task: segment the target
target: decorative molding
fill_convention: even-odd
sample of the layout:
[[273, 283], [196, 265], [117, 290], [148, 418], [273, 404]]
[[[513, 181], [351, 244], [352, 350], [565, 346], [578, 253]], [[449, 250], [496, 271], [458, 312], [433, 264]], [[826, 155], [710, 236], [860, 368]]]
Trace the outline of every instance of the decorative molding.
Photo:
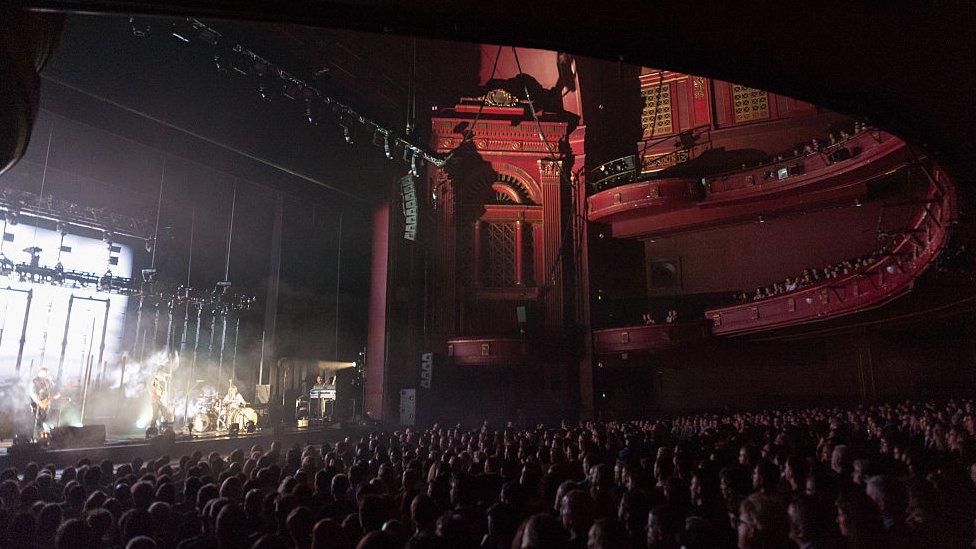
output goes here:
[[489, 106], [504, 107], [512, 107], [518, 105], [519, 101], [517, 98], [507, 91], [502, 89], [495, 89], [485, 93], [484, 100], [485, 104]]
[[662, 170], [680, 163], [688, 161], [691, 157], [691, 149], [681, 149], [670, 152], [657, 154], [646, 154], [642, 157], [641, 168], [642, 173], [648, 173]]
[[693, 89], [693, 95], [694, 99], [703, 99], [705, 95], [705, 79], [702, 77], [695, 77], [692, 79]]
[[538, 164], [541, 177], [557, 178], [561, 175], [562, 169], [562, 160], [538, 159]]

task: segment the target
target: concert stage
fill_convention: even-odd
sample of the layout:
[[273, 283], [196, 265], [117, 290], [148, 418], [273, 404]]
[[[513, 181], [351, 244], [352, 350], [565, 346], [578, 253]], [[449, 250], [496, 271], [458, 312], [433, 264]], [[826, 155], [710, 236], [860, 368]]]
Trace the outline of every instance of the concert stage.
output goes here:
[[208, 454], [214, 452], [226, 455], [239, 448], [246, 450], [259, 443], [266, 451], [272, 442], [277, 441], [286, 449], [294, 445], [333, 443], [348, 437], [355, 439], [368, 432], [369, 426], [333, 424], [319, 427], [298, 428], [292, 427], [261, 429], [253, 433], [201, 435], [190, 438], [179, 434], [175, 442], [159, 438], [149, 440], [144, 437], [121, 437], [109, 440], [102, 446], [85, 448], [54, 449], [27, 445], [9, 446], [9, 441], [5, 441], [4, 448], [0, 449], [0, 468], [15, 466], [21, 467], [32, 460], [43, 466], [52, 462], [58, 468], [76, 464], [80, 459], [86, 458], [94, 462], [108, 459], [117, 465], [137, 457], [147, 459], [168, 455], [176, 462], [181, 456], [198, 451]]

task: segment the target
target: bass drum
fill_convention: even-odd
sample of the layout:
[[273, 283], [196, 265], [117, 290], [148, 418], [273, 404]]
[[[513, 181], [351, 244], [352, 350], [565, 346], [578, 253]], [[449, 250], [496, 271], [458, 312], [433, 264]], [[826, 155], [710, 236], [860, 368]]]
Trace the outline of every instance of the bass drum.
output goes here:
[[249, 422], [256, 426], [258, 422], [258, 414], [253, 408], [245, 407], [240, 409], [236, 415], [236, 417], [231, 420], [231, 423], [237, 423], [241, 429], [245, 429]]
[[212, 414], [204, 413], [197, 413], [192, 420], [192, 431], [198, 433], [207, 432], [216, 428], [216, 422]]

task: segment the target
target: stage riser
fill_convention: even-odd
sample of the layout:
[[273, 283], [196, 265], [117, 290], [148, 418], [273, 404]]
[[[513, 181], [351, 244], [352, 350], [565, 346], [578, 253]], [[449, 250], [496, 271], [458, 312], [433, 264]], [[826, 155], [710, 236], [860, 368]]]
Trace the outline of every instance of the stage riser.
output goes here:
[[155, 458], [167, 453], [175, 462], [183, 455], [189, 455], [198, 450], [206, 454], [216, 451], [224, 456], [239, 448], [246, 450], [256, 444], [261, 444], [266, 451], [273, 441], [279, 441], [284, 448], [288, 448], [295, 444], [303, 445], [342, 441], [346, 436], [356, 439], [368, 432], [366, 428], [340, 428], [328, 427], [285, 431], [276, 436], [272, 429], [265, 429], [258, 433], [241, 435], [237, 437], [203, 438], [181, 441], [169, 444], [151, 444], [147, 442], [138, 442], [93, 448], [85, 448], [41, 451], [22, 456], [16, 455], [0, 455], [0, 468], [11, 466], [21, 467], [31, 460], [43, 466], [52, 463], [59, 468], [74, 465], [83, 458], [96, 462], [107, 459], [117, 465], [131, 460], [136, 457], [144, 459]]

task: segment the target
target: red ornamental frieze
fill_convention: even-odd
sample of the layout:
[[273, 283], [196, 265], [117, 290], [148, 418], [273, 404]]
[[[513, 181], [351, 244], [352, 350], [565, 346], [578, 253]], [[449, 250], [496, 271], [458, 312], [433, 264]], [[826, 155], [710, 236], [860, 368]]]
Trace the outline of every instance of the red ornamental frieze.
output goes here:
[[[492, 140], [478, 139], [474, 141], [476, 149], [485, 151], [502, 152], [546, 152], [551, 148], [555, 148], [558, 139], [553, 138], [549, 142], [549, 147], [545, 143], [537, 139], [533, 141], [522, 141]], [[454, 139], [447, 138], [438, 140], [437, 147], [439, 151], [448, 151], [460, 145], [461, 139]]]

